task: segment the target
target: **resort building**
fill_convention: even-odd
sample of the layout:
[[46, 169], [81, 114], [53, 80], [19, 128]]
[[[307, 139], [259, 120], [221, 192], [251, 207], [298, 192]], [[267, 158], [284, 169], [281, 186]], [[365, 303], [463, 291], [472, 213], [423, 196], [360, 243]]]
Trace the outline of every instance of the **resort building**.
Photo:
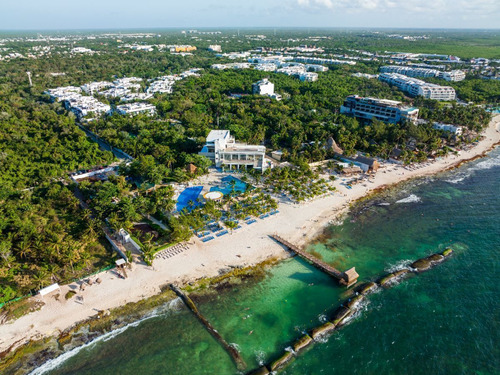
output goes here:
[[208, 50], [208, 51], [215, 52], [222, 52], [222, 48], [221, 45], [209, 45]]
[[131, 115], [131, 116], [143, 113], [150, 115], [154, 115], [156, 112], [156, 107], [152, 104], [140, 102], [132, 103], [116, 106], [116, 112], [123, 115]]
[[425, 98], [443, 101], [456, 100], [456, 95], [455, 91], [452, 87], [446, 86], [442, 86], [426, 82], [397, 73], [383, 73], [379, 75], [379, 80], [381, 81], [397, 87], [411, 96], [422, 96]]
[[257, 82], [252, 85], [252, 90], [253, 94], [264, 95], [270, 95], [274, 94], [274, 84], [270, 82], [267, 78], [265, 78]]
[[278, 68], [278, 66], [276, 64], [272, 63], [260, 63], [254, 66], [255, 71], [256, 70], [269, 72], [273, 72], [277, 70]]
[[170, 46], [166, 46], [170, 49], [170, 52], [188, 52], [195, 51], [197, 48], [195, 46], [187, 45], [168, 45]]
[[303, 72], [305, 73], [301, 73], [299, 76], [300, 81], [309, 82], [313, 82], [318, 80], [318, 74], [313, 72]]
[[463, 133], [463, 128], [460, 126], [455, 126], [455, 125], [440, 123], [436, 122], [432, 125], [434, 129], [452, 133], [453, 134], [457, 136], [461, 136]]
[[147, 100], [153, 98], [153, 94], [147, 93], [129, 93], [128, 95], [122, 96], [120, 100], [123, 102], [128, 102], [138, 100]]
[[95, 98], [90, 96], [81, 96], [80, 96], [64, 100], [65, 108], [71, 111], [75, 114], [78, 119], [81, 119], [86, 116], [90, 114], [100, 115], [108, 112], [112, 108], [108, 105], [100, 102]]
[[81, 91], [82, 91], [80, 87], [68, 86], [64, 87], [60, 87], [53, 89], [49, 89], [46, 91], [44, 93], [49, 95], [52, 101], [56, 101], [58, 102], [70, 99], [70, 98], [79, 97], [81, 96]]
[[342, 64], [351, 65], [356, 65], [356, 62], [352, 61], [344, 60], [329, 59], [325, 58], [311, 57], [307, 57], [299, 56], [294, 58], [294, 61], [310, 64], [315, 64], [336, 65]]
[[257, 169], [263, 172], [270, 166], [265, 157], [266, 146], [248, 145], [236, 142], [234, 138], [230, 134], [230, 130], [211, 130], [206, 139], [206, 143], [198, 154], [205, 156], [214, 162], [215, 166], [219, 168], [224, 167], [231, 169]]
[[461, 70], [452, 70], [454, 71], [444, 72], [440, 72], [438, 76], [440, 78], [442, 78], [447, 81], [451, 81], [456, 82], [464, 80], [466, 76], [465, 72]]
[[437, 77], [440, 71], [435, 69], [421, 68], [412, 67], [395, 65], [388, 66], [384, 66], [380, 67], [380, 72], [385, 73], [395, 73], [411, 77], [420, 77], [424, 78], [429, 77]]
[[417, 121], [419, 110], [415, 108], [403, 106], [401, 102], [397, 101], [382, 99], [360, 97], [357, 95], [352, 95], [347, 97], [340, 109], [340, 113], [350, 115], [355, 117], [370, 120], [374, 118], [389, 123], [396, 123], [402, 121], [409, 121], [414, 123]]
[[268, 96], [279, 101], [280, 99], [281, 101], [281, 95], [274, 93], [274, 84], [270, 82], [267, 78], [265, 78], [257, 82], [252, 85], [252, 90], [253, 94], [262, 95]]
[[404, 75], [410, 77], [435, 78], [433, 77], [441, 78], [447, 81], [453, 81], [457, 82], [465, 79], [465, 72], [460, 70], [456, 70], [445, 72], [432, 68], [413, 67], [407, 66], [389, 65], [391, 66], [382, 66], [379, 70], [383, 73], [395, 73]]
[[110, 82], [104, 81], [101, 81], [97, 82], [93, 82], [86, 84], [82, 85], [81, 88], [84, 92], [90, 95], [92, 95], [106, 88], [113, 86], [114, 85]]

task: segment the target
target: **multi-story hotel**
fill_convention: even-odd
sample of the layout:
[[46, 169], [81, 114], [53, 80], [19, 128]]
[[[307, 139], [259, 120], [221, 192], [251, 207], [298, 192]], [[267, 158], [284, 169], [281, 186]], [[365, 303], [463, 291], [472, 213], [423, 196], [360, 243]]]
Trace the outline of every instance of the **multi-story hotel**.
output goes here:
[[456, 82], [464, 80], [466, 76], [464, 71], [459, 70], [455, 70], [447, 72], [441, 71], [435, 68], [430, 68], [416, 67], [393, 65], [383, 66], [379, 69], [383, 73], [395, 73], [404, 75], [410, 77], [420, 77], [425, 78], [429, 77], [434, 78], [434, 77], [441, 78], [447, 81], [454, 81]]
[[385, 73], [396, 73], [411, 77], [437, 77], [440, 72], [435, 69], [421, 68], [417, 68], [405, 66], [393, 65], [385, 66], [380, 67], [380, 72]]
[[248, 145], [236, 142], [234, 138], [230, 134], [230, 130], [211, 130], [206, 139], [206, 143], [199, 154], [205, 156], [213, 161], [216, 167], [226, 167], [230, 169], [257, 169], [263, 171], [271, 166], [265, 158], [265, 146], [252, 145]]
[[461, 70], [452, 70], [454, 71], [444, 72], [439, 72], [438, 78], [442, 78], [447, 81], [452, 81], [456, 82], [464, 80], [466, 76], [465, 72]]
[[415, 108], [403, 106], [401, 102], [397, 101], [382, 99], [360, 97], [357, 95], [352, 95], [347, 97], [343, 105], [341, 106], [340, 111], [343, 114], [351, 115], [360, 118], [370, 120], [374, 118], [389, 123], [396, 123], [402, 121], [409, 121], [414, 123], [417, 121], [419, 110]]
[[452, 87], [446, 86], [442, 86], [430, 83], [403, 75], [395, 73], [381, 73], [378, 79], [381, 81], [397, 87], [411, 96], [422, 96], [428, 99], [441, 100], [441, 101], [456, 100], [456, 95], [455, 91]]

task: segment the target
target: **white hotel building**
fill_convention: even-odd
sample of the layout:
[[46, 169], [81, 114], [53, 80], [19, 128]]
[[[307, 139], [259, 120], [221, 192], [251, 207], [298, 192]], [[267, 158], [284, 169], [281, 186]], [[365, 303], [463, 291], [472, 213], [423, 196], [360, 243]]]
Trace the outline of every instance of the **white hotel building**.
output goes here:
[[429, 77], [434, 78], [434, 77], [441, 78], [447, 81], [452, 81], [456, 82], [464, 80], [466, 76], [464, 71], [459, 70], [455, 70], [447, 72], [437, 70], [432, 68], [412, 67], [408, 66], [389, 65], [387, 66], [382, 66], [379, 70], [383, 73], [395, 73], [404, 75], [410, 77], [420, 77], [425, 78]]
[[411, 96], [423, 96], [424, 98], [443, 101], [456, 100], [456, 95], [455, 91], [452, 87], [446, 86], [442, 86], [430, 83], [403, 75], [395, 73], [381, 73], [378, 79], [381, 81], [397, 87]]
[[278, 101], [282, 99], [281, 95], [275, 93], [274, 90], [274, 84], [271, 82], [266, 78], [265, 78], [253, 84], [252, 85], [252, 90], [253, 94], [268, 96], [271, 98], [278, 100]]
[[452, 133], [453, 134], [457, 136], [461, 136], [463, 133], [463, 128], [460, 126], [456, 126], [451, 124], [447, 124], [436, 122], [432, 125], [434, 129]]
[[156, 107], [152, 104], [141, 102], [133, 102], [135, 103], [130, 103], [122, 105], [118, 105], [116, 108], [116, 112], [122, 115], [129, 115], [131, 116], [143, 113], [151, 116], [156, 113]]
[[198, 154], [205, 156], [214, 162], [217, 168], [226, 167], [230, 169], [256, 169], [264, 172], [270, 165], [265, 157], [266, 146], [249, 145], [237, 143], [231, 135], [229, 130], [211, 130], [206, 139], [206, 143]]

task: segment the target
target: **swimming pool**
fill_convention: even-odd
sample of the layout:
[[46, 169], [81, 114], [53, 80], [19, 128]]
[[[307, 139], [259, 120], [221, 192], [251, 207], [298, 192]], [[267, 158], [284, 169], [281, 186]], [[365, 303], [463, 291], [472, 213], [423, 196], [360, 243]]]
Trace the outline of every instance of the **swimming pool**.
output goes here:
[[194, 206], [192, 207], [195, 207], [201, 204], [200, 202], [197, 202], [197, 199], [203, 189], [203, 186], [195, 186], [193, 187], [189, 187], [182, 191], [177, 199], [176, 208], [178, 212], [187, 207], [189, 207], [189, 202], [193, 200]]
[[247, 188], [247, 184], [235, 177], [231, 176], [227, 176], [221, 179], [222, 184], [223, 185], [210, 188], [210, 191], [217, 191], [221, 192], [225, 195], [229, 194], [232, 190], [232, 181], [234, 181], [234, 190], [239, 193], [244, 192]]

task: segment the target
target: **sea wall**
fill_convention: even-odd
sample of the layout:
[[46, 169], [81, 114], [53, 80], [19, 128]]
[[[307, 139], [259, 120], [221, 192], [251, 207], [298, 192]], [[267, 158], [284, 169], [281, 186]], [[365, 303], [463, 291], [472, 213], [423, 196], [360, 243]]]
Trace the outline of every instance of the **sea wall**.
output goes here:
[[427, 257], [416, 260], [407, 268], [396, 271], [379, 277], [376, 282], [365, 282], [357, 285], [352, 291], [352, 295], [338, 307], [327, 322], [311, 330], [306, 334], [298, 339], [290, 346], [282, 352], [276, 355], [274, 360], [248, 373], [250, 375], [267, 375], [282, 370], [298, 357], [300, 353], [316, 342], [324, 341], [330, 335], [336, 332], [343, 326], [348, 323], [350, 317], [359, 310], [362, 302], [370, 294], [376, 290], [381, 288], [386, 289], [398, 283], [410, 275], [415, 275], [428, 270], [451, 256], [453, 251], [449, 248], [441, 253], [435, 253]]

